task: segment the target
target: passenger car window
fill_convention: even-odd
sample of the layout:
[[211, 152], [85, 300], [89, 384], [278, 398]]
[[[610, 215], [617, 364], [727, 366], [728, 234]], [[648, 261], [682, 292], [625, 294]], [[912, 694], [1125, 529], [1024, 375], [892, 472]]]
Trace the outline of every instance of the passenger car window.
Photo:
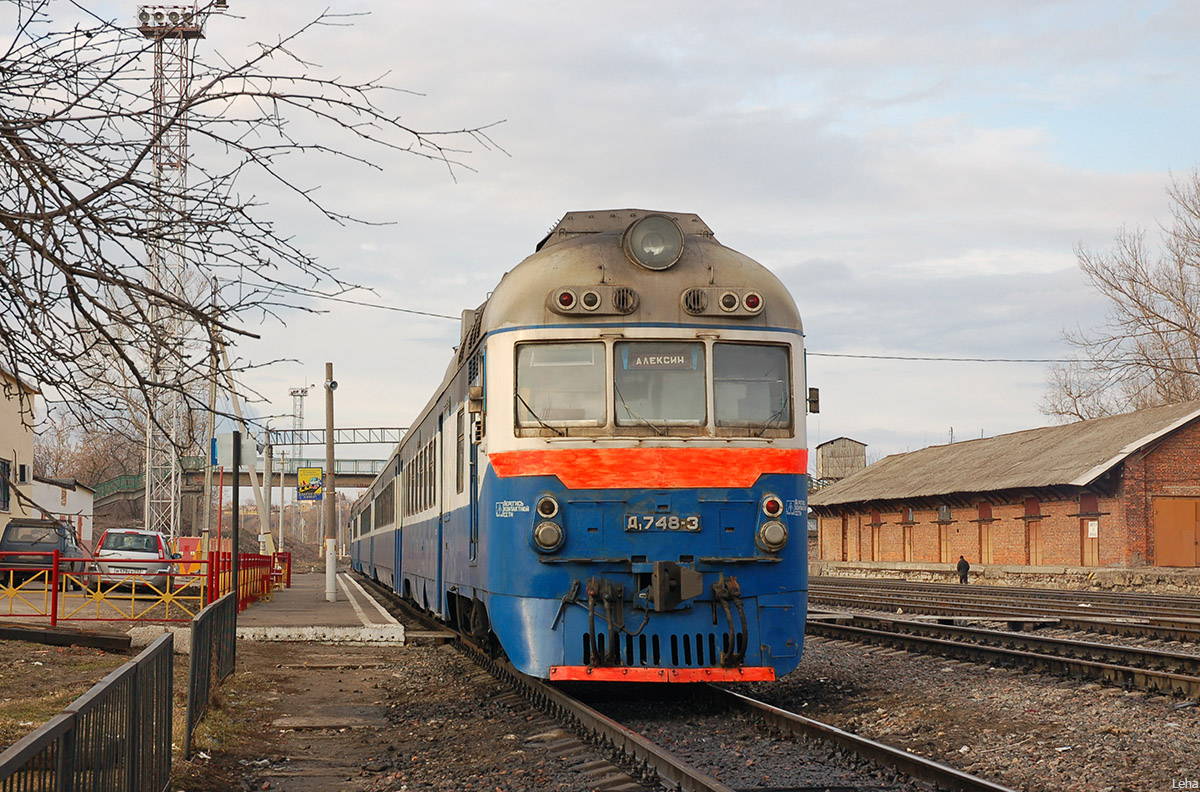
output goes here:
[[627, 426], [647, 425], [657, 430], [669, 426], [697, 426], [706, 423], [705, 353], [703, 344], [696, 342], [624, 342], [615, 345], [614, 386], [617, 425]]
[[714, 407], [717, 426], [744, 427], [762, 430], [770, 428], [790, 428], [792, 424], [790, 391], [791, 379], [787, 347], [734, 343], [716, 343], [714, 347]]
[[605, 352], [603, 343], [562, 343], [558, 344], [522, 344], [517, 349], [516, 415], [518, 427], [583, 425], [592, 426], [603, 425], [606, 415], [605, 372]]

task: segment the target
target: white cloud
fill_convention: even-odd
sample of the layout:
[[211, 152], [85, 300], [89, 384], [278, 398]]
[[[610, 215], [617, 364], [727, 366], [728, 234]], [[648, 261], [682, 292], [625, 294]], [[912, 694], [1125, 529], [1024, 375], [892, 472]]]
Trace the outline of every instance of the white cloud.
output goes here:
[[[392, 225], [342, 228], [321, 222], [265, 182], [252, 185], [285, 228], [351, 280], [375, 287], [383, 303], [453, 315], [477, 304], [567, 210], [633, 206], [698, 212], [724, 242], [767, 264], [784, 279], [804, 311], [810, 348], [821, 351], [995, 357], [1058, 356], [1060, 327], [1094, 320], [1102, 310], [1073, 270], [1075, 244], [1105, 247], [1121, 223], [1148, 226], [1165, 213], [1167, 173], [1195, 165], [1196, 105], [1188, 76], [1197, 72], [1200, 13], [1192, 3], [999, 2], [984, 6], [954, 2], [812, 4], [764, 0], [731, 7], [681, 2], [581, 4], [526, 2], [365, 3], [337, 8], [372, 12], [351, 26], [314, 29], [295, 48], [333, 74], [357, 78], [389, 73], [387, 82], [425, 95], [394, 94], [387, 103], [417, 128], [454, 128], [505, 119], [492, 134], [508, 155], [475, 147], [456, 184], [438, 164], [362, 149], [385, 169], [381, 174], [314, 157], [299, 163], [298, 178], [343, 209]], [[823, 414], [813, 420], [814, 442], [846, 434], [889, 452], [944, 440], [951, 425], [963, 437], [1034, 426], [1045, 370], [1038, 365], [857, 362], [814, 358], [809, 367], [823, 394]], [[339, 370], [338, 413], [351, 425], [402, 425], [413, 418], [441, 377], [458, 332], [457, 323], [337, 304], [326, 316], [293, 316], [288, 327], [263, 326], [263, 341], [240, 349], [255, 359], [300, 358], [254, 378], [276, 412], [291, 410], [287, 387], [322, 379], [325, 359]], [[231, 1], [229, 16], [211, 20], [205, 49], [236, 57], [255, 39], [270, 40], [316, 16], [324, 4]]]

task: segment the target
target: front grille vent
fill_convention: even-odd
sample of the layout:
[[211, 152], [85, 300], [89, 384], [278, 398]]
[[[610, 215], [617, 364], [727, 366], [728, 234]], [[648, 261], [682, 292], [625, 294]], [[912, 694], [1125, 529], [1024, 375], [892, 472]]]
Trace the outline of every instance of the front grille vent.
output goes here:
[[[621, 661], [626, 666], [672, 667], [677, 668], [719, 666], [722, 654], [730, 651], [728, 634], [699, 633], [693, 634], [685, 634], [625, 636], [623, 646], [618, 644]], [[593, 646], [586, 633], [582, 635], [583, 663], [590, 666], [594, 657], [608, 657], [606, 635], [602, 632], [596, 635], [596, 646]], [[744, 654], [747, 648], [744, 633], [736, 636], [737, 651]]]
[[693, 315], [699, 315], [704, 313], [708, 305], [708, 295], [703, 289], [690, 289], [683, 294], [683, 304], [686, 311]]
[[626, 315], [631, 313], [637, 308], [637, 294], [631, 288], [625, 287], [619, 287], [613, 290], [612, 299], [612, 303], [615, 309], [620, 313]]

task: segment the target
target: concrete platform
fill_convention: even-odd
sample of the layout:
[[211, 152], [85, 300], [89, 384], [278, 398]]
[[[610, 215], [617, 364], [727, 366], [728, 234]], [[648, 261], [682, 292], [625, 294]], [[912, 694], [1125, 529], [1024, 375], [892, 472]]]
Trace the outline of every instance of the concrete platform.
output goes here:
[[245, 640], [280, 641], [315, 641], [339, 643], [404, 644], [404, 627], [348, 573], [340, 570], [337, 576], [337, 601], [326, 602], [325, 573], [293, 574], [291, 587], [275, 592], [271, 601], [260, 601], [238, 615], [237, 638]]

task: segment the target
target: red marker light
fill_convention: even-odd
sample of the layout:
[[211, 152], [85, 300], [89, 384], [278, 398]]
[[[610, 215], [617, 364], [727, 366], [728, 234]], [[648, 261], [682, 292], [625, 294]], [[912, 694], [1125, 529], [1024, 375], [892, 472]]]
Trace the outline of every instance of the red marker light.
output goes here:
[[783, 506], [781, 501], [772, 495], [764, 500], [763, 505], [763, 510], [766, 515], [771, 517], [775, 517], [781, 514]]
[[762, 306], [762, 298], [756, 293], [751, 292], [744, 296], [744, 302], [746, 309], [752, 311], [756, 311]]
[[574, 306], [575, 302], [575, 295], [569, 291], [562, 291], [558, 297], [558, 303], [563, 308], [568, 309]]

